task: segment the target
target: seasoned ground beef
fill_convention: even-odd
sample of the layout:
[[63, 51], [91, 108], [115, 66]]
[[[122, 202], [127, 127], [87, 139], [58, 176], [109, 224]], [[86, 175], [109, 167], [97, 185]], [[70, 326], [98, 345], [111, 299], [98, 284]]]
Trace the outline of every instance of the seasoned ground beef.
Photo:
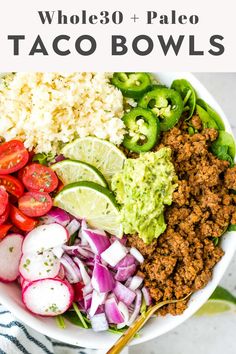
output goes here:
[[[128, 243], [138, 249], [145, 256], [145, 262], [141, 265], [139, 273], [145, 278], [145, 284], [149, 289], [154, 302], [170, 299], [179, 299], [194, 291], [202, 288], [208, 283], [212, 276], [212, 270], [215, 265], [223, 256], [223, 252], [220, 246], [215, 246], [214, 240], [224, 233], [230, 223], [236, 224], [236, 197], [231, 190], [236, 190], [236, 168], [229, 168], [229, 163], [218, 159], [210, 151], [210, 145], [217, 137], [217, 131], [213, 129], [203, 129], [199, 117], [195, 115], [190, 122], [199, 133], [189, 136], [187, 123], [181, 122], [168, 132], [163, 133], [161, 140], [155, 150], [165, 146], [171, 147], [174, 166], [179, 179], [178, 187], [173, 194], [173, 204], [165, 210], [165, 218], [167, 225], [167, 229], [158, 239], [147, 245], [137, 235], [128, 235]], [[187, 306], [187, 302], [182, 302], [164, 307], [160, 312], [163, 315], [170, 313], [174, 315], [181, 314]]]

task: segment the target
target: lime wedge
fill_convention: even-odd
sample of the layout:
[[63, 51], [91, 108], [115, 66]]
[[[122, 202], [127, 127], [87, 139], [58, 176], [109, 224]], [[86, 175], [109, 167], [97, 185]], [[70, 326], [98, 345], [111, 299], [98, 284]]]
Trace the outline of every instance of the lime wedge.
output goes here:
[[121, 170], [123, 166], [124, 162], [126, 158], [122, 151], [113, 144], [105, 140], [93, 137], [86, 137], [77, 139], [73, 142], [66, 145], [62, 150], [62, 154], [67, 158], [75, 160], [79, 160], [88, 163], [96, 168], [103, 174], [109, 184], [113, 175]]
[[217, 287], [216, 289], [209, 299], [200, 309], [196, 314], [196, 316], [211, 315], [227, 312], [231, 311], [236, 312], [236, 298], [225, 289], [221, 287]]
[[107, 189], [93, 182], [79, 182], [70, 184], [63, 189], [54, 199], [54, 205], [65, 210], [74, 216], [81, 219], [85, 218], [89, 225], [97, 229], [104, 230], [119, 237], [122, 237], [122, 227], [119, 220], [119, 210], [113, 194]]
[[66, 185], [77, 182], [82, 181], [89, 181], [94, 182], [104, 187], [108, 186], [107, 185], [106, 181], [102, 174], [94, 167], [86, 163], [80, 161], [70, 160], [64, 160], [62, 161], [57, 163], [50, 166], [52, 168], [64, 185]]

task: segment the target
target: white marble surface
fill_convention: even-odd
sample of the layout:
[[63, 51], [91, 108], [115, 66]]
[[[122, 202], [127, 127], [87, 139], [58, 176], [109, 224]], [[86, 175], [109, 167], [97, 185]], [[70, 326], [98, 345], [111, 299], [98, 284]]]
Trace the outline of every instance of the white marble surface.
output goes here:
[[[228, 313], [215, 316], [198, 318], [194, 317], [190, 319], [174, 330], [165, 335], [141, 345], [130, 348], [129, 354], [191, 354], [236, 354], [236, 344], [235, 340], [236, 332], [236, 313]], [[222, 107], [230, 121], [231, 125], [234, 129], [234, 134], [236, 138], [236, 73], [195, 73], [199, 79], [208, 89], [217, 100]], [[222, 281], [221, 285], [228, 289], [236, 295], [236, 255]]]

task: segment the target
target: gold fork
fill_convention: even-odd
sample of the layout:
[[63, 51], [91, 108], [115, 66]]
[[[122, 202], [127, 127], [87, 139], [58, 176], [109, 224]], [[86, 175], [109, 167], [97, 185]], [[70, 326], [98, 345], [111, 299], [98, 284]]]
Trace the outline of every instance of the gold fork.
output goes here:
[[141, 314], [135, 321], [127, 330], [117, 341], [107, 352], [106, 354], [119, 354], [121, 351], [135, 335], [144, 325], [157, 310], [166, 305], [171, 304], [177, 303], [185, 300], [192, 294], [190, 293], [185, 297], [181, 299], [177, 300], [169, 300], [160, 302], [153, 306], [149, 307], [149, 308], [146, 313]]

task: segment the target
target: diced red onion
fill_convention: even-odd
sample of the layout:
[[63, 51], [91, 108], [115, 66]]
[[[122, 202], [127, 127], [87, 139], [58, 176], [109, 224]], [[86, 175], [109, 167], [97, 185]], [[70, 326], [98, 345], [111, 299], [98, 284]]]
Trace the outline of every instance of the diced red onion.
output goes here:
[[[82, 243], [81, 242], [79, 238], [79, 236], [78, 237], [75, 239], [74, 244], [74, 245], [78, 245]], [[78, 234], [79, 235], [79, 232]]]
[[111, 241], [111, 243], [113, 243], [117, 240], [118, 241], [123, 245], [125, 246], [125, 245], [127, 241], [127, 237], [125, 236], [124, 236], [121, 238], [115, 237], [117, 236], [112, 235], [110, 239]]
[[91, 306], [89, 312], [89, 316], [92, 317], [94, 316], [99, 306], [103, 304], [105, 301], [106, 297], [106, 293], [99, 293], [95, 290], [93, 290], [92, 297]]
[[146, 305], [149, 306], [152, 304], [152, 299], [150, 295], [149, 290], [145, 287], [144, 287], [140, 290], [142, 290], [143, 295]]
[[106, 262], [112, 267], [114, 267], [125, 257], [128, 252], [127, 248], [122, 245], [117, 239], [114, 243], [101, 254], [102, 259]]
[[91, 279], [87, 272], [83, 263], [78, 257], [74, 257], [73, 260], [79, 267], [81, 276], [84, 284], [87, 285], [91, 282]]
[[95, 256], [94, 255], [92, 251], [88, 248], [86, 246], [82, 246], [84, 247], [78, 245], [78, 251], [81, 256], [87, 259], [87, 258], [91, 258]]
[[123, 284], [117, 281], [113, 290], [114, 293], [118, 300], [124, 303], [125, 305], [130, 306], [133, 302], [136, 296], [136, 293], [123, 285]]
[[65, 252], [69, 255], [73, 256], [78, 255], [79, 251], [78, 253], [78, 246], [76, 245], [71, 246], [63, 245], [62, 247]]
[[130, 254], [134, 256], [134, 257], [139, 263], [143, 263], [144, 262], [144, 258], [142, 254], [134, 247], [131, 247], [130, 252]]
[[56, 162], [60, 162], [64, 160], [65, 160], [65, 159], [64, 155], [61, 154], [57, 156], [56, 155], [55, 160]]
[[127, 324], [129, 326], [135, 321], [140, 312], [142, 301], [142, 292], [138, 289], [137, 291], [136, 289], [136, 294], [135, 305], [133, 313], [131, 315], [129, 320]]
[[96, 262], [93, 270], [92, 281], [92, 285], [94, 289], [101, 293], [106, 293], [113, 290], [115, 283], [114, 285], [114, 280], [112, 275], [111, 273], [106, 266], [97, 262]]
[[129, 277], [133, 276], [137, 269], [137, 266], [134, 264], [131, 265], [126, 267], [122, 267], [118, 268], [117, 272], [115, 276], [115, 279], [119, 281], [126, 281]]
[[89, 267], [94, 267], [94, 262], [95, 264], [94, 260], [86, 260], [86, 265]]
[[63, 210], [59, 208], [55, 207], [54, 207], [44, 216], [40, 218], [41, 220], [40, 224], [46, 224], [57, 223], [65, 227], [69, 224], [70, 220], [70, 216]]
[[77, 256], [79, 255], [84, 258], [93, 258], [94, 256], [94, 255], [90, 250], [85, 247], [81, 247], [80, 245], [76, 245], [72, 246], [63, 245], [62, 247], [66, 252], [68, 254], [72, 256]]
[[94, 258], [94, 265], [96, 262], [99, 263], [101, 262], [101, 258], [100, 255], [95, 255]]
[[132, 279], [129, 286], [129, 289], [134, 291], [140, 287], [140, 286], [143, 282], [143, 278], [139, 276], [135, 275]]
[[85, 296], [93, 292], [93, 288], [91, 283], [87, 284], [83, 289], [83, 295]]
[[132, 277], [129, 277], [125, 283], [124, 285], [127, 287], [129, 287], [130, 283], [131, 283]]
[[91, 307], [92, 299], [92, 293], [85, 295], [83, 301], [84, 299], [84, 307], [86, 311]]
[[75, 278], [75, 275], [73, 275], [69, 272], [66, 270], [65, 271], [65, 277], [67, 281], [71, 284], [76, 283], [77, 278]]
[[63, 265], [61, 263], [60, 267], [59, 272], [57, 276], [63, 280], [65, 277], [65, 270]]
[[82, 219], [81, 224], [81, 226], [82, 230], [87, 229], [87, 224], [85, 219]]
[[129, 310], [127, 306], [122, 302], [119, 302], [118, 305], [118, 307], [124, 318], [124, 319], [123, 323], [118, 324], [117, 327], [119, 329], [120, 329], [126, 326], [129, 319]]
[[132, 255], [128, 254], [121, 260], [121, 261], [117, 263], [117, 265], [113, 268], [118, 269], [120, 267], [126, 267], [131, 265], [136, 264], [136, 260], [135, 259]]
[[109, 326], [105, 315], [104, 313], [99, 313], [101, 314], [97, 314], [92, 317], [91, 316], [91, 321], [92, 329], [96, 332], [104, 331], [108, 330]]
[[[104, 305], [102, 305], [104, 304], [100, 305], [96, 311], [95, 315], [96, 314], [104, 313]], [[105, 298], [104, 301], [105, 303]]]
[[71, 283], [76, 283], [80, 281], [81, 279], [81, 277], [79, 269], [75, 263], [73, 261], [68, 255], [64, 254], [62, 258], [60, 260], [61, 263], [64, 267], [66, 271], [66, 272], [69, 276], [69, 277], [68, 281]]
[[87, 225], [85, 220], [83, 218], [81, 222], [81, 227], [79, 231], [79, 234], [78, 235], [81, 241], [81, 245], [84, 246], [84, 245], [88, 245], [88, 243], [85, 237], [84, 238], [84, 234], [83, 230], [86, 229], [87, 229]]
[[91, 248], [92, 251], [97, 255], [99, 255], [104, 251], [110, 246], [110, 241], [108, 237], [105, 232], [96, 230], [87, 229], [83, 229], [83, 233], [82, 231], [84, 237], [89, 244]]
[[66, 226], [68, 227], [66, 227], [70, 237], [72, 235], [80, 229], [80, 224], [78, 220], [74, 219]]
[[109, 323], [116, 324], [123, 323], [124, 321], [124, 317], [118, 307], [118, 305], [115, 298], [113, 296], [105, 301], [105, 312]]
[[87, 272], [91, 279], [93, 271], [93, 270], [88, 267], [86, 263], [87, 268]]

